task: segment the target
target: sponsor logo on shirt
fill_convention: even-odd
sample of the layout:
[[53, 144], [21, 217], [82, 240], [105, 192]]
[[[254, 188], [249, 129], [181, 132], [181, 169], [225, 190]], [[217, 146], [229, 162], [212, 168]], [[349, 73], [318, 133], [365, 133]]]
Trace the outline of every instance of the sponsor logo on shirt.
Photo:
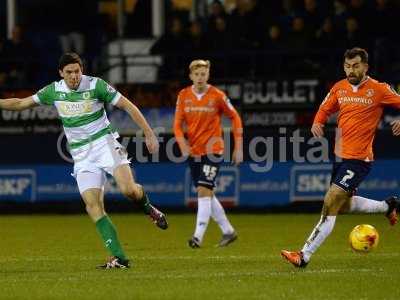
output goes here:
[[79, 102], [64, 102], [58, 103], [57, 107], [60, 112], [64, 115], [68, 115], [71, 116], [79, 114], [88, 113], [92, 112], [93, 106], [93, 102], [91, 101], [83, 101]]
[[338, 100], [339, 104], [356, 104], [367, 105], [371, 105], [373, 102], [373, 100], [368, 98], [360, 97], [339, 97]]
[[203, 112], [210, 113], [215, 112], [216, 109], [214, 107], [202, 106], [188, 106], [190, 107], [185, 107], [184, 110], [186, 113], [195, 112]]

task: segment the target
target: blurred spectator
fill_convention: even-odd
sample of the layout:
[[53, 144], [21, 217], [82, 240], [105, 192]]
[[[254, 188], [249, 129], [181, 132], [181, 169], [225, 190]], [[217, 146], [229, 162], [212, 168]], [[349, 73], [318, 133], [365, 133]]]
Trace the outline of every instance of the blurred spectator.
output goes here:
[[362, 0], [350, 0], [349, 3], [348, 9], [350, 16], [354, 17], [357, 21], [359, 25], [359, 30], [365, 33], [369, 32], [372, 27], [372, 26], [376, 26], [370, 22], [369, 17], [371, 14], [369, 8], [367, 5], [366, 1]]
[[85, 5], [85, 1], [77, 0], [71, 0], [67, 1], [56, 1], [58, 11], [63, 13], [59, 13], [59, 19], [57, 24], [60, 28], [60, 43], [62, 52], [75, 52], [79, 55], [83, 55], [85, 51], [85, 37], [82, 31], [87, 26], [87, 22], [86, 17], [87, 11], [81, 5]]
[[283, 40], [281, 29], [278, 25], [271, 25], [268, 30], [267, 35], [264, 39], [263, 46], [263, 50], [270, 51], [281, 51], [285, 49], [284, 38]]
[[1, 38], [1, 34], [0, 37], [0, 86], [4, 86], [6, 82], [7, 78], [7, 74], [8, 64], [6, 60], [7, 54], [5, 50], [5, 40]]
[[296, 11], [296, 7], [293, 2], [294, 1], [288, 0], [284, 1], [282, 1], [282, 12], [279, 17], [279, 22], [283, 31], [283, 32], [287, 33], [291, 31], [292, 23], [294, 17], [299, 15]]
[[331, 49], [340, 49], [344, 47], [342, 40], [339, 35], [336, 31], [334, 27], [333, 22], [331, 17], [327, 17], [323, 22], [322, 26], [317, 30], [316, 35], [316, 45], [318, 49], [328, 50]]
[[267, 31], [266, 35], [263, 40], [263, 44], [261, 49], [263, 50], [257, 63], [255, 67], [256, 69], [256, 75], [262, 77], [272, 77], [277, 74], [278, 70], [282, 66], [281, 57], [282, 59], [281, 51], [285, 51], [285, 45], [281, 29], [277, 24], [270, 26]]
[[[118, 3], [115, 1], [107, 1], [103, 0], [99, 2], [96, 0], [85, 0], [85, 3], [90, 1], [93, 2], [90, 7], [90, 12], [87, 13], [87, 18], [91, 19], [86, 21], [89, 28], [85, 28], [86, 40], [86, 47], [85, 52], [95, 52], [94, 48], [97, 48], [97, 52], [100, 52], [100, 47], [106, 43], [112, 40], [118, 36]], [[130, 8], [127, 2], [132, 2], [127, 0], [125, 3], [125, 12]]]
[[399, 49], [396, 48], [397, 32], [397, 21], [400, 19], [399, 10], [392, 1], [386, 0], [375, 0], [375, 9], [371, 13], [368, 20], [374, 20], [371, 30], [372, 36], [374, 37], [373, 46], [373, 58], [375, 65], [375, 70], [380, 73], [382, 73], [393, 68], [398, 70], [398, 66], [392, 62], [398, 61], [400, 56], [398, 55]]
[[380, 39], [384, 39], [393, 36], [397, 35], [397, 23], [399, 16], [400, 18], [399, 10], [395, 7], [391, 1], [387, 0], [375, 0], [375, 8], [372, 12], [371, 10], [371, 14], [368, 18], [368, 20], [374, 20], [372, 28], [371, 26], [371, 31], [374, 37]]
[[[207, 24], [207, 28], [210, 33], [212, 33], [219, 30], [217, 28], [217, 19], [225, 19], [226, 18], [226, 13], [223, 4], [218, 0], [214, 0], [210, 5], [209, 10], [209, 14]], [[224, 20], [224, 24], [226, 21]], [[226, 24], [225, 23], [225, 27], [226, 27]], [[227, 28], [223, 29], [226, 30], [226, 29]]]
[[360, 29], [360, 26], [358, 20], [354, 17], [348, 17], [346, 21], [346, 25], [345, 44], [346, 48], [349, 49], [355, 47], [359, 47], [369, 49], [368, 44], [365, 37], [363, 33]]
[[295, 17], [292, 21], [292, 25], [291, 30], [288, 35], [286, 43], [287, 47], [292, 50], [295, 49], [299, 51], [305, 51], [307, 50], [310, 43], [311, 37], [310, 33], [307, 30], [305, 26], [304, 19], [300, 17]]
[[6, 41], [4, 52], [5, 52], [4, 57], [10, 60], [7, 69], [7, 84], [14, 85], [20, 85], [29, 84], [33, 76], [33, 67], [35, 63], [36, 53], [34, 49], [30, 43], [24, 38], [23, 31], [23, 29], [18, 25], [13, 28], [12, 33], [11, 39]]
[[258, 1], [257, 4], [257, 10], [264, 15], [262, 16], [265, 20], [265, 28], [275, 24], [279, 24], [280, 16], [284, 14], [283, 4], [282, 2], [284, 1]]
[[183, 25], [180, 18], [174, 16], [171, 20], [169, 25], [167, 26], [168, 30], [152, 47], [150, 51], [153, 54], [168, 54], [179, 53], [182, 49], [182, 47], [187, 41], [185, 34]]
[[7, 32], [7, 12], [6, 5], [7, 5], [6, 1], [0, 1], [0, 37], [6, 36]]
[[207, 44], [211, 53], [210, 60], [213, 61], [213, 76], [220, 77], [229, 77], [229, 56], [234, 46], [231, 34], [227, 30], [226, 18], [220, 16], [215, 19], [215, 26], [214, 30], [207, 34]]
[[117, 37], [118, 33], [118, 3], [109, 1], [100, 1], [98, 5], [97, 16], [98, 21], [99, 25], [99, 28], [96, 28], [101, 34], [102, 43], [103, 42], [109, 41]]
[[[200, 22], [206, 21], [208, 14], [209, 0], [195, 0], [197, 1], [192, 1], [192, 6], [190, 12], [190, 19], [191, 21], [196, 20], [202, 21]], [[203, 25], [206, 26], [205, 22]]]
[[166, 9], [167, 13], [166, 24], [169, 24], [173, 18], [179, 18], [184, 26], [185, 26], [189, 23], [190, 11], [192, 7], [191, 8], [191, 4], [187, 1], [173, 0], [167, 0], [166, 2], [165, 0]]
[[256, 0], [235, 0], [235, 7], [232, 12], [228, 15], [228, 30], [234, 39], [234, 44], [231, 58], [228, 65], [237, 66], [234, 68], [230, 68], [229, 72], [230, 76], [253, 76], [255, 71], [255, 57], [248, 54], [248, 51], [255, 50], [261, 46], [261, 39], [263, 35], [263, 28], [265, 28], [262, 15], [258, 8]]
[[145, 37], [149, 37], [152, 35], [151, 17], [152, 19], [151, 12], [151, 1], [146, 1], [133, 0], [129, 1], [124, 1], [126, 6], [125, 23], [125, 35], [128, 37], [138, 37], [140, 38]]
[[165, 78], [178, 78], [183, 76], [183, 68], [186, 60], [179, 55], [183, 50], [187, 42], [187, 38], [185, 34], [183, 25], [179, 17], [174, 17], [170, 20], [170, 24], [171, 25], [167, 26], [168, 32], [163, 35], [152, 47], [150, 51], [151, 54], [159, 54], [164, 56], [164, 62], [162, 66], [159, 70], [159, 77], [164, 79]]
[[334, 0], [333, 5], [334, 9], [333, 14], [333, 20], [332, 20], [337, 32], [345, 33], [346, 31], [346, 20], [349, 16], [350, 15], [344, 0]]
[[256, 0], [236, 0], [236, 8], [232, 12], [228, 18], [228, 26], [229, 30], [235, 38], [235, 48], [238, 50], [247, 50], [252, 49], [258, 45], [260, 38], [263, 34], [262, 29], [266, 27], [263, 26], [263, 21], [259, 11], [257, 11], [256, 6], [257, 3]]
[[232, 37], [230, 33], [227, 31], [227, 27], [226, 20], [224, 17], [220, 16], [220, 17], [215, 18], [214, 23], [215, 21], [215, 29], [208, 33], [208, 41], [207, 45], [209, 45], [209, 50], [212, 52], [224, 52], [224, 53], [231, 50], [233, 45], [232, 41]]
[[188, 40], [185, 46], [187, 53], [195, 58], [200, 56], [204, 53], [209, 51], [209, 46], [206, 40], [206, 36], [204, 35], [201, 23], [197, 20], [193, 21], [192, 21], [190, 25], [189, 30]]
[[314, 48], [310, 49], [309, 44], [310, 46], [312, 40], [312, 36], [310, 32], [306, 30], [303, 18], [299, 17], [295, 17], [292, 22], [292, 31], [288, 35], [285, 45], [290, 52], [282, 63], [286, 65], [282, 68], [286, 68], [292, 76], [309, 76], [314, 73], [315, 63], [315, 53]]
[[324, 19], [325, 14], [317, 5], [317, 4], [316, 0], [304, 0], [304, 9], [301, 13], [304, 19], [306, 26], [309, 31], [315, 32], [321, 25]]

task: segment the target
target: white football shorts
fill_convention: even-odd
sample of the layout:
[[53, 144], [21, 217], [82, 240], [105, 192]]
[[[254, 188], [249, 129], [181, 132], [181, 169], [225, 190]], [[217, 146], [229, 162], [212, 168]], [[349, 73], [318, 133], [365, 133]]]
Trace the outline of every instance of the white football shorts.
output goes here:
[[126, 150], [112, 135], [107, 135], [79, 152], [71, 153], [74, 160], [74, 171], [72, 175], [77, 181], [78, 187], [81, 194], [86, 190], [92, 188], [96, 188], [103, 189], [106, 181], [106, 173], [113, 175], [115, 169], [119, 166], [126, 164], [130, 164]]

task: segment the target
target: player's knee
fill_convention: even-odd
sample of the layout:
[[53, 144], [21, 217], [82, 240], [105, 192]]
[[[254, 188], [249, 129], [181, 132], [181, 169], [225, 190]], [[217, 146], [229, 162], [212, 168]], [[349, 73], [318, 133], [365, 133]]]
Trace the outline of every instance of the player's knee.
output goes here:
[[331, 186], [326, 195], [324, 201], [324, 213], [327, 215], [337, 215], [344, 204], [348, 201], [349, 197], [350, 197], [349, 192], [343, 190], [335, 186]]
[[121, 193], [126, 197], [132, 199], [137, 199], [141, 198], [143, 193], [142, 190], [142, 186], [138, 184], [134, 183], [136, 184], [130, 184], [122, 186], [121, 187]]
[[343, 200], [348, 199], [348, 198], [350, 195], [350, 193], [340, 188], [333, 185], [333, 186], [330, 187], [326, 195], [326, 199], [331, 201], [332, 202], [343, 199]]
[[102, 213], [103, 208], [101, 203], [97, 201], [92, 201], [94, 202], [90, 202], [86, 203], [86, 209], [87, 213], [91, 216], [95, 216], [103, 214]]
[[323, 214], [327, 216], [335, 216], [339, 214], [339, 210], [341, 209], [335, 206], [325, 206], [324, 204], [324, 207]]
[[349, 201], [345, 203], [344, 203], [340, 209], [339, 210], [339, 214], [344, 214], [349, 213], [351, 205], [351, 202]]

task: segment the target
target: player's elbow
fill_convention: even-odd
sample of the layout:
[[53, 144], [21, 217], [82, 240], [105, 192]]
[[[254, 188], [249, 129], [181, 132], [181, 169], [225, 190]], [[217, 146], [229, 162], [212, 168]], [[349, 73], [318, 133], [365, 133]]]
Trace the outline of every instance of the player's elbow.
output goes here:
[[126, 98], [127, 97], [122, 96], [121, 97], [117, 103], [116, 102], [116, 107], [125, 111], [129, 113], [129, 112], [133, 112], [139, 109], [130, 101]]

